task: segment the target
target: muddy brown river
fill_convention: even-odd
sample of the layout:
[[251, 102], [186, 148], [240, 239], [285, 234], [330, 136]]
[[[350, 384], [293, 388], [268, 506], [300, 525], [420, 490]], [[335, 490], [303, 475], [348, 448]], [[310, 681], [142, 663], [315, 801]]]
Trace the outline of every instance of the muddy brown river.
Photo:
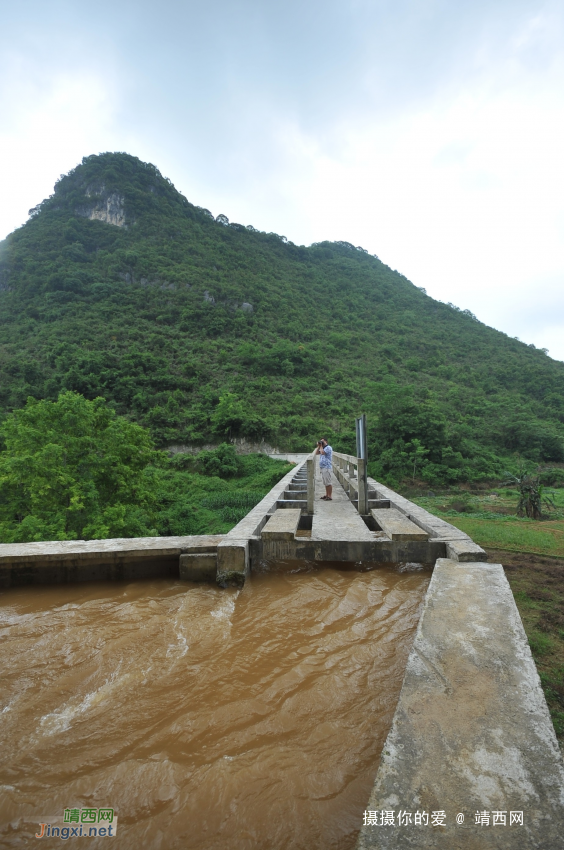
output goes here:
[[42, 822], [62, 821], [64, 810], [113, 808], [119, 822], [115, 838], [68, 838], [71, 845], [132, 850], [352, 850], [392, 718], [430, 572], [400, 572], [385, 568], [369, 572], [327, 570], [254, 576], [241, 591], [163, 581], [11, 589], [0, 594], [0, 724], [0, 847], [61, 847], [62, 838], [35, 838]]

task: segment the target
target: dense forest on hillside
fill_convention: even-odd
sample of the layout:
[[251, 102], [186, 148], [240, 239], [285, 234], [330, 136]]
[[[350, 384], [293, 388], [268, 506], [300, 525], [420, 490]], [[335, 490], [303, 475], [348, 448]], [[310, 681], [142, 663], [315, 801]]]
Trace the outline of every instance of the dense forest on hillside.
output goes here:
[[[306, 450], [322, 432], [337, 449], [354, 450], [353, 419], [361, 412], [368, 413], [371, 473], [392, 483], [408, 476], [440, 484], [502, 475], [516, 453], [533, 462], [564, 462], [564, 364], [550, 359], [545, 353], [483, 325], [469, 312], [436, 301], [363, 249], [343, 242], [296, 246], [279, 235], [236, 224], [188, 202], [156, 168], [124, 153], [91, 156], [57, 183], [54, 194], [31, 212], [30, 220], [0, 244], [0, 417], [23, 407], [28, 397], [55, 400], [61, 391], [74, 391], [91, 400], [102, 395], [119, 413], [149, 430], [157, 445], [221, 443], [239, 436], [276, 445], [282, 449]], [[101, 221], [111, 213], [123, 226]]]

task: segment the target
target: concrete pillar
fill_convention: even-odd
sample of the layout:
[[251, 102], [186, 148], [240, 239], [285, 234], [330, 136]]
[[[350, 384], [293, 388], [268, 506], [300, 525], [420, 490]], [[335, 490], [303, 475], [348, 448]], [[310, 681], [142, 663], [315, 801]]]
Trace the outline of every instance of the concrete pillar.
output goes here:
[[307, 510], [308, 514], [313, 515], [314, 511], [315, 491], [315, 458], [312, 456], [307, 459]]
[[217, 550], [217, 571], [216, 582], [222, 587], [233, 586], [242, 587], [250, 571], [249, 546], [249, 539], [233, 539], [227, 538], [219, 544]]

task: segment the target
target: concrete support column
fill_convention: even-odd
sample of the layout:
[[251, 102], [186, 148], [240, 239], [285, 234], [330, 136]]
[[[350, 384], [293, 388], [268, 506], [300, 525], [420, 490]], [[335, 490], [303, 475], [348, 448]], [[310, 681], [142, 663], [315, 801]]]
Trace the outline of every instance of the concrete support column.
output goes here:
[[346, 476], [346, 466], [345, 462], [343, 458], [339, 458], [339, 480], [345, 491], [348, 492], [348, 484]]
[[222, 587], [233, 586], [242, 587], [250, 571], [249, 546], [249, 539], [234, 539], [226, 538], [217, 546], [217, 572], [216, 581]]
[[307, 510], [308, 514], [313, 515], [314, 511], [315, 491], [315, 458], [312, 456], [307, 459]]

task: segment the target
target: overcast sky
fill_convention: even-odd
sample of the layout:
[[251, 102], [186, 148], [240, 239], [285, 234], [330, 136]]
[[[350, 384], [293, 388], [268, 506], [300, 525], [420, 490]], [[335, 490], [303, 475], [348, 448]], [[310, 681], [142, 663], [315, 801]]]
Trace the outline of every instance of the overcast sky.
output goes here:
[[278, 233], [299, 244], [340, 239], [362, 246], [439, 299], [473, 311], [480, 320], [564, 359], [564, 6], [560, 0], [322, 0], [229, 0], [187, 1], [99, 0], [94, 4], [32, 0], [19, 4], [2, 0], [0, 39], [0, 239], [24, 222], [29, 209], [51, 193], [55, 180], [91, 153], [121, 149], [153, 163], [193, 202], [235, 221]]

